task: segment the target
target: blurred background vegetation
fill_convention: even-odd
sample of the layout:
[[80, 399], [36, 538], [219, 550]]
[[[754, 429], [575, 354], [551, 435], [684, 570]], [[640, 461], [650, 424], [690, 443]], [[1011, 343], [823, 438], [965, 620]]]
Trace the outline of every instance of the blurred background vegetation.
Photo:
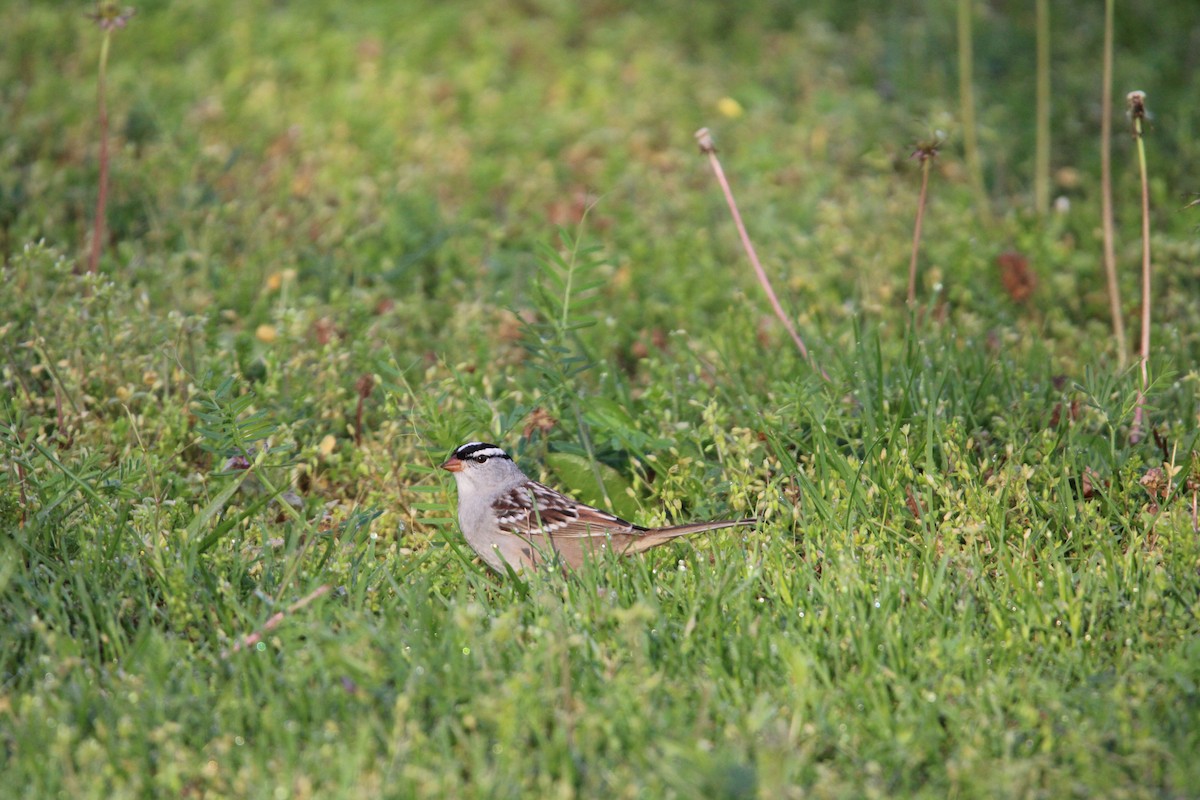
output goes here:
[[[912, 144], [940, 128], [950, 136], [932, 192], [952, 204], [962, 185], [954, 1], [933, 2], [565, 3], [250, 3], [146, 2], [113, 44], [110, 91], [116, 141], [107, 269], [148, 284], [167, 282], [184, 308], [217, 304], [246, 313], [266, 273], [290, 267], [320, 297], [346, 287], [447, 301], [464, 280], [497, 302], [521, 306], [533, 247], [553, 224], [574, 223], [584, 197], [600, 196], [596, 218], [605, 242], [627, 263], [647, 304], [638, 317], [669, 326], [682, 299], [671, 289], [672, 272], [637, 265], [687, 262], [714, 269], [735, 259], [710, 179], [694, 153], [691, 133], [703, 124], [714, 128], [765, 255], [803, 289], [829, 288], [830, 294], [800, 294], [820, 314], [882, 283], [902, 261], [912, 214]], [[6, 134], [0, 164], [0, 222], [6, 254], [40, 237], [73, 253], [86, 242], [96, 185], [95, 70], [99, 33], [85, 16], [88, 4], [18, 2], [3, 10], [5, 53], [0, 68]], [[1005, 245], [1025, 245], [1021, 234], [1053, 223], [1031, 220], [1035, 49], [1033, 3], [975, 3], [974, 66], [982, 158], [989, 195], [1008, 226], [985, 231], [976, 224], [982, 210], [929, 222], [929, 258], [960, 281], [973, 281]], [[1197, 155], [1195, 74], [1200, 44], [1193, 3], [1163, 2], [1152, 11], [1117, 2], [1115, 91], [1119, 118], [1125, 91], [1144, 88], [1153, 114], [1150, 153], [1156, 232], [1178, 231]], [[1056, 222], [1090, 265], [1096, 256], [1099, 84], [1103, 13], [1093, 2], [1058, 2], [1052, 9], [1053, 158], [1058, 194], [1084, 206]], [[1126, 253], [1135, 253], [1137, 175], [1124, 123], [1117, 118], [1115, 164]], [[968, 251], [939, 249], [943, 229], [964, 223], [979, 235]], [[721, 306], [722, 288], [695, 287], [709, 310]], [[1058, 259], [1034, 252], [1040, 274], [1058, 273]], [[1170, 246], [1160, 253], [1164, 274], [1179, 265]], [[874, 219], [870, 239], [851, 228], [860, 219]]]

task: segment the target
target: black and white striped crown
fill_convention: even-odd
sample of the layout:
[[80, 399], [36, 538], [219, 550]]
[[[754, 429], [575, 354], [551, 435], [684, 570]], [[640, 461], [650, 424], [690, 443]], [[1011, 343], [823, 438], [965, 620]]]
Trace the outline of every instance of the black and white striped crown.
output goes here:
[[470, 442], [460, 446], [453, 452], [452, 457], [461, 460], [474, 460], [496, 458], [511, 459], [505, 451], [495, 444], [483, 442]]

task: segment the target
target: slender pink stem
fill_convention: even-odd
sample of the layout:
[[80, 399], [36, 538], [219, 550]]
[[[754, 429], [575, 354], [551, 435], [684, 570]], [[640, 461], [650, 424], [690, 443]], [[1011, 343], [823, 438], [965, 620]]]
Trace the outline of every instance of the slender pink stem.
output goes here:
[[1137, 148], [1142, 192], [1142, 290], [1140, 357], [1141, 387], [1138, 393], [1130, 435], [1131, 442], [1136, 443], [1142, 439], [1144, 423], [1144, 402], [1149, 383], [1148, 372], [1148, 361], [1150, 353], [1151, 327], [1151, 251], [1150, 244], [1149, 191], [1144, 139], [1143, 121], [1146, 115], [1144, 91], [1133, 91], [1127, 97], [1133, 122], [1134, 136]]
[[918, 253], [923, 223], [923, 219], [927, 193], [931, 155], [922, 155], [922, 177], [917, 212], [915, 221], [910, 263], [907, 298], [907, 302], [910, 307], [916, 303], [916, 282]]
[[98, 106], [98, 123], [100, 144], [99, 159], [99, 184], [92, 239], [88, 263], [88, 271], [94, 275], [97, 271], [106, 225], [106, 207], [108, 188], [109, 158], [108, 130], [109, 124], [106, 100], [106, 75], [107, 59], [111, 37], [111, 29], [104, 29], [97, 82]]
[[1142, 314], [1141, 349], [1142, 364], [1141, 369], [1143, 390], [1148, 389], [1148, 379], [1147, 362], [1150, 354], [1151, 332], [1151, 267], [1149, 191], [1148, 182], [1143, 165], [1142, 180], [1142, 258], [1143, 263], [1142, 278]]
[[732, 192], [716, 153], [715, 144], [707, 128], [702, 128], [695, 134], [702, 152], [708, 155], [711, 166], [724, 194], [744, 248], [751, 262], [759, 281], [767, 295], [775, 314], [787, 331], [801, 355], [827, 381], [831, 380], [828, 375], [814, 360], [781, 305], [759, 260], [742, 219]]
[[1115, 249], [1115, 229], [1112, 196], [1111, 161], [1112, 115], [1113, 29], [1113, 20], [1115, 0], [1105, 0], [1104, 54], [1103, 58], [1101, 112], [1101, 207], [1103, 242], [1103, 254], [1113, 331], [1113, 335], [1116, 340], [1119, 368], [1124, 369], [1128, 358], [1125, 328], [1122, 315]]
[[241, 650], [252, 647], [262, 640], [266, 634], [279, 625], [288, 614], [293, 614], [302, 609], [313, 601], [327, 593], [331, 590], [331, 585], [323, 584], [312, 592], [289, 606], [286, 610], [278, 612], [270, 617], [260, 629], [243, 637], [222, 655], [226, 657]]

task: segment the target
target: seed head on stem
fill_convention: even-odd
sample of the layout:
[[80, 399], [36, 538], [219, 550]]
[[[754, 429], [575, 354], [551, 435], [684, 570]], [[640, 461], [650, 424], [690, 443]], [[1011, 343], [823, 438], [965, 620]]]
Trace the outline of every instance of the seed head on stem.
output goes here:
[[97, 3], [95, 11], [87, 14], [88, 18], [93, 20], [101, 30], [108, 31], [124, 28], [137, 11], [133, 8], [128, 7], [121, 9], [118, 4], [109, 0], [105, 0]]
[[1127, 95], [1128, 112], [1130, 117], [1137, 149], [1142, 191], [1142, 299], [1140, 358], [1141, 386], [1137, 396], [1134, 415], [1130, 433], [1130, 442], [1137, 443], [1142, 439], [1144, 427], [1144, 401], [1149, 382], [1148, 375], [1148, 362], [1150, 349], [1151, 303], [1151, 263], [1149, 207], [1149, 188], [1144, 139], [1144, 125], [1147, 118], [1146, 93], [1136, 89]]
[[91, 245], [88, 261], [88, 273], [96, 274], [105, 233], [109, 165], [108, 132], [109, 124], [107, 104], [107, 64], [112, 32], [125, 27], [135, 12], [132, 8], [121, 9], [112, 0], [104, 0], [97, 3], [95, 11], [87, 15], [103, 31], [97, 77], [97, 109], [99, 144], [99, 182]]
[[927, 195], [928, 181], [932, 162], [944, 141], [944, 133], [938, 129], [930, 139], [918, 142], [911, 157], [920, 160], [922, 176], [916, 216], [909, 269], [907, 304], [911, 307], [916, 303], [916, 287], [917, 261]]

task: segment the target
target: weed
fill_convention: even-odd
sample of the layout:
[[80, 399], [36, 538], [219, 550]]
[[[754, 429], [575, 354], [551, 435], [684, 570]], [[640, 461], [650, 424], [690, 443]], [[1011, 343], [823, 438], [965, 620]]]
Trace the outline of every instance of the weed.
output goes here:
[[977, 208], [985, 220], [991, 220], [991, 203], [984, 185], [982, 160], [978, 140], [978, 125], [976, 119], [973, 70], [973, 40], [971, 0], [956, 0], [959, 103], [967, 169]]
[[695, 133], [701, 152], [706, 155], [722, 189], [739, 234], [742, 243], [759, 281], [767, 295], [776, 316], [784, 326], [801, 356], [827, 380], [828, 376], [824, 371], [813, 359], [788, 316], [784, 311], [759, 260], [742, 220], [732, 193], [716, 153], [716, 148], [711, 135], [707, 129], [702, 129]]
[[1135, 91], [1128, 94], [1127, 101], [1137, 150], [1141, 188], [1142, 257], [1141, 284], [1141, 330], [1139, 352], [1139, 363], [1142, 389], [1139, 396], [1130, 434], [1131, 442], [1136, 443], [1144, 436], [1143, 410], [1144, 398], [1149, 382], [1148, 365], [1150, 353], [1151, 319], [1151, 287], [1150, 192], [1144, 141], [1146, 118], [1145, 92]]
[[134, 13], [132, 9], [121, 10], [113, 0], [101, 0], [91, 17], [102, 33], [97, 75], [97, 126], [99, 142], [99, 177], [91, 246], [88, 259], [88, 273], [97, 273], [100, 254], [106, 234], [105, 230], [107, 215], [106, 210], [109, 186], [109, 121], [107, 91], [108, 59], [113, 30], [125, 28]]
[[1113, 335], [1117, 349], [1117, 367], [1123, 370], [1128, 359], [1124, 319], [1120, 298], [1120, 290], [1117, 271], [1111, 166], [1113, 48], [1115, 0], [1105, 0], [1103, 59], [1101, 88], [1100, 175], [1101, 218], [1103, 241], [1103, 256]]
[[1034, 187], [1035, 208], [1038, 214], [1044, 216], [1050, 209], [1051, 130], [1050, 125], [1051, 103], [1051, 64], [1050, 5], [1049, 0], [1036, 0], [1036, 92], [1035, 115], [1036, 139], [1035, 148]]
[[937, 155], [944, 137], [939, 130], [930, 140], [918, 144], [913, 154], [918, 160], [921, 166], [921, 183], [913, 232], [912, 249], [908, 274], [907, 303], [910, 308], [914, 307], [916, 302], [917, 262], [927, 197], [929, 175], [932, 162]]

